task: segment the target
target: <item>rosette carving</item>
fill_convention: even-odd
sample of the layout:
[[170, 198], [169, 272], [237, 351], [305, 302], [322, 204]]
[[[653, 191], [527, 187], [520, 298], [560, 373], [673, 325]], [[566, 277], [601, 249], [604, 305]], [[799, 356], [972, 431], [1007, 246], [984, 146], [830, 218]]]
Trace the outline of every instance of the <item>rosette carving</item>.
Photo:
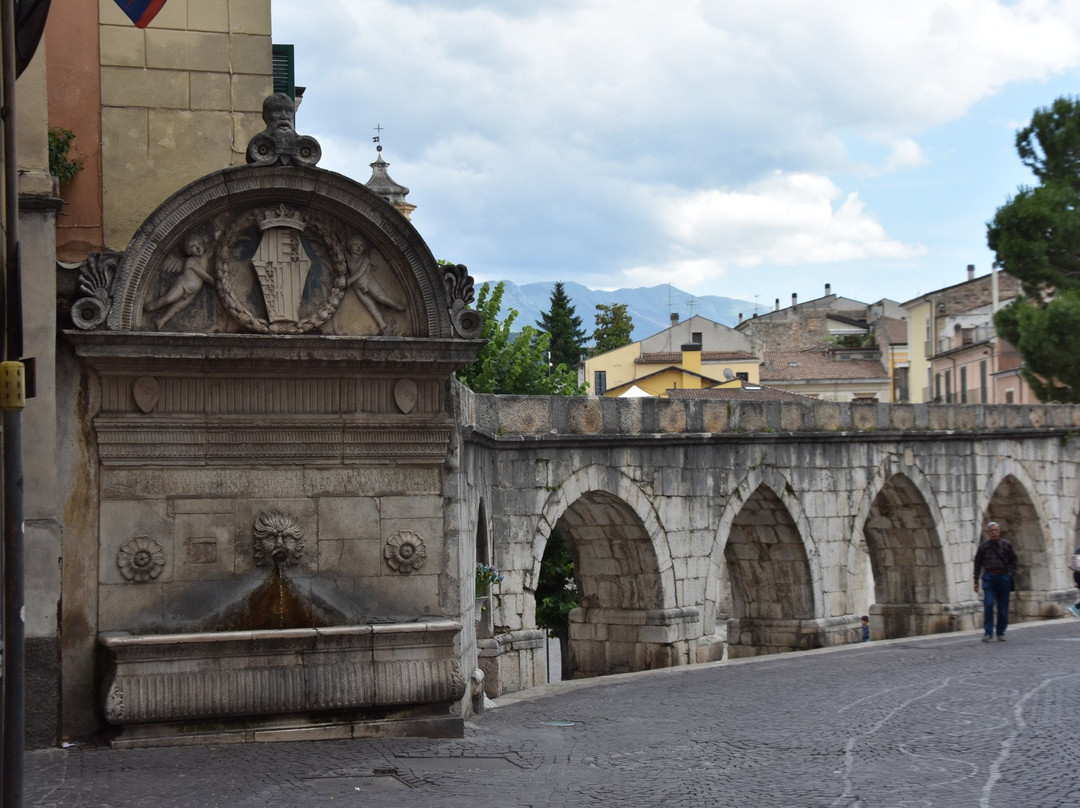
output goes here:
[[420, 568], [426, 560], [426, 546], [424, 540], [416, 533], [406, 530], [401, 530], [391, 536], [387, 541], [384, 551], [384, 557], [391, 568], [402, 574], [409, 574]]
[[117, 564], [125, 579], [139, 583], [149, 582], [159, 576], [165, 566], [165, 557], [162, 545], [157, 541], [146, 536], [138, 536], [129, 540], [122, 545], [118, 553]]

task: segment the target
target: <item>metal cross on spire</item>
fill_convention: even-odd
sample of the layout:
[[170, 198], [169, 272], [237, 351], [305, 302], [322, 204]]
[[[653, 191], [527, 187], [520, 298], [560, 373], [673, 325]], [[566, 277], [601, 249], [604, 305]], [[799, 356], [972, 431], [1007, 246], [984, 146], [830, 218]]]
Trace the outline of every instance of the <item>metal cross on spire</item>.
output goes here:
[[373, 143], [380, 143], [381, 133], [384, 128], [378, 123], [374, 129], [377, 134], [373, 138]]

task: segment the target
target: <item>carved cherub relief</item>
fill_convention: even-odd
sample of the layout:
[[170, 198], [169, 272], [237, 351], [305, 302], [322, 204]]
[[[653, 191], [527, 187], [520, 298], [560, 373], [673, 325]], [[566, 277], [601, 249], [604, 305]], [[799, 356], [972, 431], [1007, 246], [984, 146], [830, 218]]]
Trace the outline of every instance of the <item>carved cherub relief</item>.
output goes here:
[[144, 309], [148, 312], [163, 311], [155, 318], [155, 326], [160, 329], [180, 312], [189, 306], [205, 285], [209, 284], [212, 289], [214, 283], [209, 267], [213, 251], [212, 241], [205, 233], [195, 232], [186, 236], [182, 243], [179, 255], [172, 254], [167, 257], [162, 266], [162, 276], [171, 279], [167, 288], [159, 297], [145, 304]]
[[405, 306], [391, 297], [382, 286], [376, 276], [378, 270], [385, 268], [385, 263], [379, 253], [370, 247], [366, 239], [359, 234], [354, 234], [346, 240], [346, 260], [349, 272], [347, 283], [363, 306], [372, 316], [381, 335], [387, 330], [387, 323], [380, 309], [380, 305], [385, 306], [397, 311], [405, 311]]

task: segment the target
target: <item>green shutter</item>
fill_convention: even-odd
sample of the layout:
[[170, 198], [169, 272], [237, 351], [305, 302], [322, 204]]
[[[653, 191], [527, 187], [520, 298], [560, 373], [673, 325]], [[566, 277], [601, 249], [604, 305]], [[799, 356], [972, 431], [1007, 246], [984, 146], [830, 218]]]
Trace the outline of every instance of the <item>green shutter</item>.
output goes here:
[[286, 94], [295, 101], [295, 81], [294, 46], [290, 44], [286, 45], [273, 44], [272, 50], [273, 88], [275, 93], [280, 92]]

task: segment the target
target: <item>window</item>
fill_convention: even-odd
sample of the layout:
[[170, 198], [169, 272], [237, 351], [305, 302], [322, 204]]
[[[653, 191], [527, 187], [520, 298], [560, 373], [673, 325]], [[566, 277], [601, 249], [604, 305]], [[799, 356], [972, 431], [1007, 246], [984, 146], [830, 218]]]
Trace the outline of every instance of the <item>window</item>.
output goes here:
[[1005, 392], [1005, 403], [1010, 404], [1014, 404], [1014, 391], [1012, 388], [1008, 388]]
[[981, 403], [988, 403], [988, 363], [986, 359], [980, 361], [980, 397]]
[[695, 344], [701, 345], [703, 343], [702, 336], [702, 332], [692, 332], [691, 337], [691, 342]]
[[967, 403], [968, 399], [967, 380], [967, 370], [966, 366], [962, 366], [959, 370], [959, 387], [960, 403]]
[[935, 385], [934, 398], [935, 402], [941, 402], [942, 398], [942, 374], [936, 373], [934, 379]]
[[909, 401], [908, 382], [909, 367], [898, 367], [894, 369], [894, 387], [893, 400], [896, 402], [905, 402]]
[[593, 387], [595, 395], [604, 395], [606, 391], [606, 371], [594, 371], [594, 382]]
[[735, 378], [739, 379], [745, 382], [749, 382], [749, 376], [748, 372], [735, 372]]

